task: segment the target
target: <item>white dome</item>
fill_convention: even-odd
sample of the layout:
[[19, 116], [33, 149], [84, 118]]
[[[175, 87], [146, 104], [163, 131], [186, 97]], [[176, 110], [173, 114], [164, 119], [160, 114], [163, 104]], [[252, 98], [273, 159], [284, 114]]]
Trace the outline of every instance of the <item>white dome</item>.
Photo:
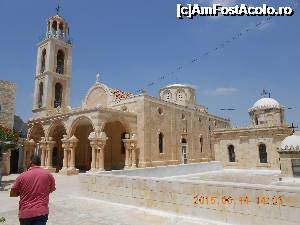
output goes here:
[[183, 87], [196, 88], [192, 85], [186, 84], [169, 84], [171, 85], [167, 85], [166, 88], [177, 87]]
[[281, 108], [281, 107], [280, 103], [276, 100], [272, 98], [262, 98], [256, 102], [251, 109], [264, 109], [277, 108]]
[[288, 150], [299, 149], [300, 147], [300, 136], [294, 134], [292, 135], [287, 137], [282, 141], [281, 146], [281, 150]]

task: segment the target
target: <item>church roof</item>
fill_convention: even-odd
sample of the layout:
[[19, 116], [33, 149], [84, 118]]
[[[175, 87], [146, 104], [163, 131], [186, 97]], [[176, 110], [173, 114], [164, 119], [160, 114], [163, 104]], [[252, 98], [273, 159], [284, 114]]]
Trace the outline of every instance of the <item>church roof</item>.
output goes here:
[[266, 109], [281, 108], [281, 107], [280, 103], [276, 100], [272, 98], [262, 98], [260, 99], [255, 103], [251, 109], [251, 110], [256, 109]]
[[133, 94], [131, 93], [119, 90], [120, 89], [109, 88], [110, 91], [113, 95], [115, 100], [116, 99], [121, 100], [121, 99], [125, 99], [132, 96]]
[[280, 149], [283, 150], [294, 150], [298, 149], [299, 151], [300, 147], [300, 136], [298, 135], [293, 134], [293, 135], [287, 137], [282, 141]]

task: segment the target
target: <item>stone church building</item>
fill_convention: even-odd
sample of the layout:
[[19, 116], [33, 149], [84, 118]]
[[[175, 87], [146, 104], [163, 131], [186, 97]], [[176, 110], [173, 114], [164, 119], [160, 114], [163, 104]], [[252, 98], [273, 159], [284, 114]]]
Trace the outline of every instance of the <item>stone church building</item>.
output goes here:
[[28, 122], [28, 136], [24, 146], [24, 168], [31, 154], [37, 151], [42, 157], [42, 166], [50, 170], [68, 174], [76, 174], [79, 170], [86, 171], [95, 171], [182, 164], [214, 160], [212, 133], [216, 128], [226, 128], [230, 127], [229, 120], [209, 114], [204, 107], [196, 103], [196, 95], [194, 86], [179, 84], [174, 84], [160, 89], [159, 98], [153, 97], [143, 93], [136, 95], [109, 87], [101, 82], [98, 74], [95, 84], [89, 89], [81, 106], [77, 108], [70, 108], [70, 83], [72, 76], [72, 44], [69, 38], [69, 25], [61, 16], [57, 15], [48, 19], [45, 38], [38, 45], [34, 97], [33, 102], [32, 117]]
[[277, 150], [279, 149], [283, 140], [287, 137], [292, 134], [292, 129], [286, 124], [284, 116], [284, 107], [279, 102], [272, 98], [268, 97], [263, 97], [256, 102], [249, 110], [251, 125], [248, 127], [218, 129], [214, 131], [214, 148], [216, 160], [221, 161], [225, 167], [238, 168], [263, 168], [280, 169], [280, 157]]

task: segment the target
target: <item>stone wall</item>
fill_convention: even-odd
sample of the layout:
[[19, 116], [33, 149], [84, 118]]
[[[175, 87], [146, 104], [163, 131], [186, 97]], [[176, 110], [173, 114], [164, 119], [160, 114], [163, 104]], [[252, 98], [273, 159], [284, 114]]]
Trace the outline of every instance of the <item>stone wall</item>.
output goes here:
[[[111, 106], [116, 109], [129, 111], [137, 114], [137, 130], [139, 154], [139, 167], [159, 166], [168, 165], [176, 165], [182, 163], [181, 154], [181, 141], [183, 137], [187, 140], [188, 148], [188, 163], [192, 163], [204, 161], [214, 160], [213, 147], [211, 140], [211, 132], [209, 131], [209, 127], [213, 130], [218, 127], [220, 128], [229, 127], [229, 121], [225, 119], [206, 113], [172, 103], [157, 99], [153, 97], [145, 95], [142, 95], [137, 97], [123, 101], [121, 103]], [[164, 136], [164, 149], [163, 153], [159, 153], [159, 138], [158, 138], [160, 131]], [[202, 149], [201, 147], [200, 138], [202, 138]]]
[[[265, 185], [208, 181], [199, 181], [181, 180], [161, 178], [146, 178], [134, 176], [114, 175], [102, 173], [97, 175], [85, 174], [80, 174], [81, 189], [87, 196], [107, 201], [166, 211], [185, 215], [215, 220], [232, 224], [255, 225], [298, 225], [300, 222], [300, 188], [269, 185]], [[200, 195], [204, 197], [203, 201], [200, 201]], [[246, 205], [246, 195], [249, 199]], [[258, 204], [257, 198], [260, 199]], [[194, 203], [196, 198], [197, 204]]]
[[[276, 148], [280, 147], [281, 141], [291, 133], [290, 129], [286, 127], [268, 127], [266, 128], [245, 128], [226, 130], [218, 130], [214, 132], [214, 143], [215, 159], [222, 162], [224, 167], [239, 168], [265, 168], [280, 169], [279, 162], [279, 155]], [[267, 153], [267, 163], [260, 163], [259, 150], [259, 144], [265, 144]], [[235, 156], [236, 162], [229, 162], [229, 157], [228, 148], [229, 144], [234, 146]]]
[[15, 84], [8, 81], [6, 81], [0, 80], [0, 125], [11, 129], [13, 128], [14, 116], [15, 112], [16, 94], [16, 86]]

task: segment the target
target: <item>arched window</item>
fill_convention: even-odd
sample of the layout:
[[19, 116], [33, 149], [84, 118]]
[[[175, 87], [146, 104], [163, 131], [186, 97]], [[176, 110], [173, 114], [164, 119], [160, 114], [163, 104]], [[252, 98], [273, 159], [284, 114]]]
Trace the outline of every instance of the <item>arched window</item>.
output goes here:
[[202, 153], [203, 149], [203, 137], [201, 135], [200, 140], [200, 150]]
[[52, 29], [56, 31], [57, 31], [57, 22], [55, 21], [53, 21], [52, 25]]
[[184, 138], [182, 138], [181, 142], [182, 144], [186, 144], [187, 142], [188, 141]]
[[43, 73], [45, 71], [45, 67], [46, 55], [46, 50], [45, 48], [42, 52], [41, 61], [41, 66], [40, 73]]
[[62, 22], [59, 24], [59, 29], [62, 33], [63, 32], [64, 26]]
[[235, 153], [234, 146], [233, 145], [229, 145], [228, 148], [228, 149], [229, 162], [235, 162], [236, 161], [235, 157]]
[[260, 144], [259, 147], [259, 151], [260, 163], [267, 163], [267, 156], [266, 145], [264, 144]]
[[57, 54], [57, 62], [56, 73], [63, 74], [64, 72], [64, 60], [65, 56], [63, 51], [61, 50], [59, 50]]
[[56, 83], [55, 88], [55, 93], [54, 106], [55, 108], [60, 107], [61, 107], [62, 99], [62, 93], [63, 89], [61, 84], [60, 83]]
[[164, 135], [161, 133], [159, 133], [159, 153], [163, 153], [164, 151]]
[[43, 83], [42, 81], [39, 85], [39, 90], [38, 94], [39, 92], [38, 97], [38, 106], [40, 109], [43, 105]]

